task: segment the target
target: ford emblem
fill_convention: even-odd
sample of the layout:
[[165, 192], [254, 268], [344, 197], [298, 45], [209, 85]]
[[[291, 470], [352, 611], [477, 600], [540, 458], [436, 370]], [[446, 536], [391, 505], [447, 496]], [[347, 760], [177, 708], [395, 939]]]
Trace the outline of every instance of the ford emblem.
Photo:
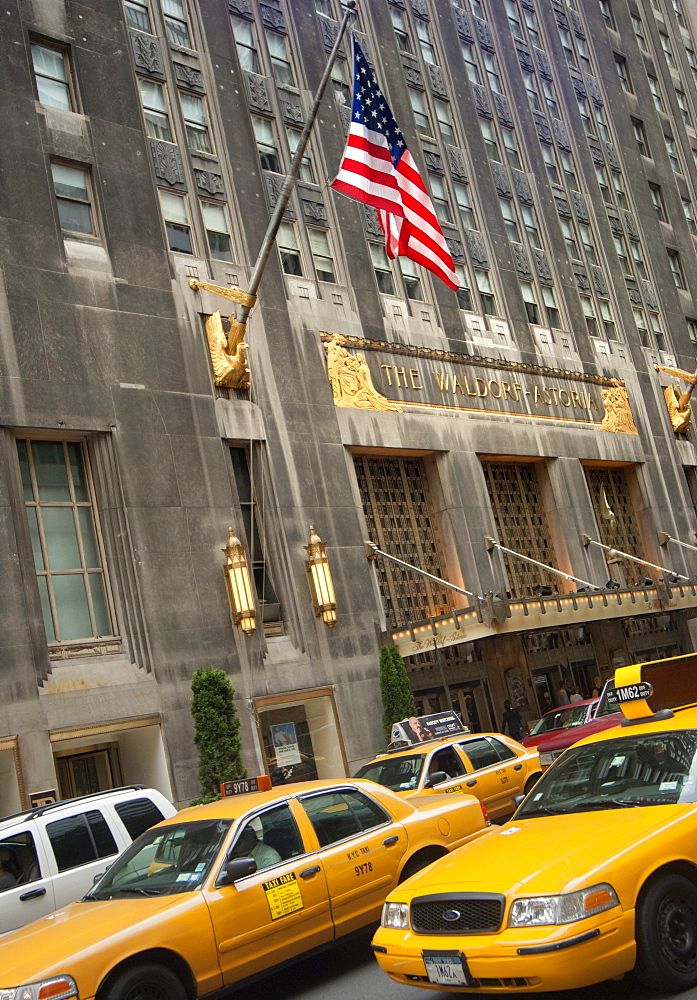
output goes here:
[[462, 914], [456, 910], [452, 909], [444, 912], [442, 916], [445, 921], [452, 922], [459, 920]]

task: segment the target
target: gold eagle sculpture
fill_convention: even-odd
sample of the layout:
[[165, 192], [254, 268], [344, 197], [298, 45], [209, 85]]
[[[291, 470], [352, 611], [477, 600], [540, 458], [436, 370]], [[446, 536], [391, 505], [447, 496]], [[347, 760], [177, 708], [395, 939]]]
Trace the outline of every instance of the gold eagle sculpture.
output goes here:
[[[229, 317], [230, 331], [226, 337], [220, 312], [217, 311], [206, 317], [205, 327], [212, 367], [216, 386], [244, 389], [248, 388], [250, 383], [250, 374], [247, 362], [248, 345], [243, 338], [246, 331], [246, 322], [238, 322], [233, 312]], [[256, 297], [235, 286], [224, 287], [196, 279], [190, 279], [189, 284], [194, 291], [205, 290], [249, 308], [256, 302]]]
[[680, 386], [669, 385], [662, 388], [672, 427], [675, 433], [685, 433], [689, 430], [691, 423], [691, 398], [694, 388], [697, 383], [697, 370], [694, 374], [674, 367], [654, 364], [654, 370], [663, 371], [688, 383], [688, 388], [680, 392]]

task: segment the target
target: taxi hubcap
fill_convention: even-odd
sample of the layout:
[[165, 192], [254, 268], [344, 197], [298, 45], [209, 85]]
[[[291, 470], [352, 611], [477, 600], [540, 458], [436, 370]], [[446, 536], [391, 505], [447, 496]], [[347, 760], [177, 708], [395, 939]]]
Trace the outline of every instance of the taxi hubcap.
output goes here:
[[671, 964], [682, 971], [690, 971], [697, 968], [697, 912], [683, 896], [673, 896], [663, 901], [658, 913], [658, 927], [664, 953]]

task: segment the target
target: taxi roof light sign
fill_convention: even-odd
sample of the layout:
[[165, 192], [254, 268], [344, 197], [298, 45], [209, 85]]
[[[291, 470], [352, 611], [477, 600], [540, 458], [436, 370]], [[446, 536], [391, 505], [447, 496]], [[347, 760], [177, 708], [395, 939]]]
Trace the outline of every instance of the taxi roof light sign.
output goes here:
[[272, 787], [271, 778], [267, 775], [261, 775], [256, 777], [236, 779], [220, 783], [220, 795], [224, 797], [256, 791], [269, 791]]
[[670, 710], [697, 704], [697, 652], [620, 667], [615, 671], [615, 687], [613, 699], [622, 711], [627, 721], [634, 722], [654, 718], [659, 712], [664, 717]]

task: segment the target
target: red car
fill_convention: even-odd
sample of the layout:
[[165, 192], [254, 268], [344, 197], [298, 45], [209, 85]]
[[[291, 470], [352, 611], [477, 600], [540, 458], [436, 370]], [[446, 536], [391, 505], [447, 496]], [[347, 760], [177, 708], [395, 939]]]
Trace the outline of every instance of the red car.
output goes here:
[[528, 735], [519, 741], [525, 746], [537, 746], [544, 740], [561, 730], [583, 725], [592, 720], [600, 698], [598, 697], [564, 705], [547, 711], [534, 726]]
[[[609, 680], [603, 689], [592, 719], [580, 725], [575, 725], [559, 731], [553, 731], [536, 745], [540, 758], [540, 764], [543, 771], [552, 764], [565, 749], [586, 737], [620, 724], [624, 717], [618, 706], [614, 693], [614, 680]], [[575, 708], [585, 703], [577, 703], [567, 707]]]

